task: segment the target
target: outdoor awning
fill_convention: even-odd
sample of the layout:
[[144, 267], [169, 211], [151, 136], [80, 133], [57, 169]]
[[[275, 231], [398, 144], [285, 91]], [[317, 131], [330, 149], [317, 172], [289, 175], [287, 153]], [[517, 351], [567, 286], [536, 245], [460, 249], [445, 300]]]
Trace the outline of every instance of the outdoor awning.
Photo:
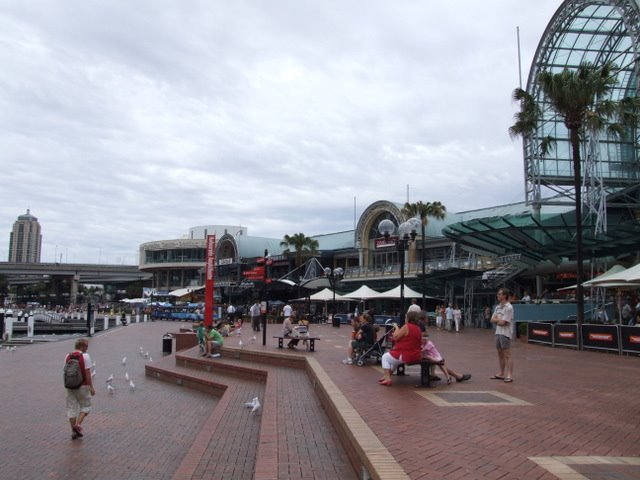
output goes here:
[[[381, 293], [374, 298], [400, 298], [400, 284], [396, 287]], [[416, 291], [405, 285], [404, 290], [404, 298], [422, 298], [422, 294]], [[424, 298], [434, 299], [436, 297], [426, 296]]]
[[594, 281], [594, 285], [598, 286], [602, 286], [609, 282], [617, 282], [636, 283], [640, 283], [640, 263], [632, 267], [613, 274], [609, 276], [605, 279], [600, 281]]
[[170, 296], [179, 297], [181, 297], [189, 294], [194, 293], [206, 287], [203, 286], [198, 286], [194, 287], [190, 287], [178, 289], [170, 292], [169, 293]]
[[[308, 300], [313, 301], [322, 301], [326, 302], [334, 300], [334, 293], [330, 288], [326, 288], [309, 296]], [[354, 299], [335, 293], [335, 301], [350, 301], [354, 300]], [[302, 297], [304, 298], [293, 299], [292, 301], [306, 301], [308, 298]]]
[[363, 285], [356, 290], [352, 292], [345, 294], [345, 296], [350, 298], [364, 300], [377, 298], [381, 294], [377, 291], [372, 289], [366, 285]]

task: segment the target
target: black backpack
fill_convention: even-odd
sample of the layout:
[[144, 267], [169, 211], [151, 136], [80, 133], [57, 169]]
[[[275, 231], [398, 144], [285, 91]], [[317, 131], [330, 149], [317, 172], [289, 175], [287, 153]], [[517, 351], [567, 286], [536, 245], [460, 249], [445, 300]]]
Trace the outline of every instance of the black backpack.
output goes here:
[[84, 382], [83, 354], [74, 353], [70, 353], [64, 366], [63, 375], [65, 388], [72, 389], [77, 389], [81, 387]]

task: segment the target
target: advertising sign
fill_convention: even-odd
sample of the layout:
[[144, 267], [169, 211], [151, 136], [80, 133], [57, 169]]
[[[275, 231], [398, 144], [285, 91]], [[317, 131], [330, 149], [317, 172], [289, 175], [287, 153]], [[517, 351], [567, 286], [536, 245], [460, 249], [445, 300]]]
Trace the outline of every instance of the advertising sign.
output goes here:
[[640, 354], [640, 326], [621, 326], [620, 329], [622, 351], [628, 353], [633, 353]]
[[578, 344], [577, 339], [577, 324], [556, 324], [553, 329], [554, 337], [554, 345], [565, 346], [577, 348]]
[[619, 352], [620, 348], [618, 325], [583, 324], [582, 329], [583, 347], [588, 348], [604, 350], [609, 350]]
[[553, 344], [553, 328], [552, 324], [548, 323], [534, 322], [528, 322], [528, 343], [536, 343]]
[[205, 298], [204, 321], [206, 326], [212, 325], [213, 321], [214, 296], [215, 282], [215, 267], [216, 263], [215, 259], [216, 255], [216, 235], [208, 235], [206, 241], [206, 263]]
[[398, 237], [396, 236], [391, 236], [387, 238], [383, 237], [377, 238], [375, 240], [375, 247], [376, 249], [383, 248], [395, 247], [397, 243]]

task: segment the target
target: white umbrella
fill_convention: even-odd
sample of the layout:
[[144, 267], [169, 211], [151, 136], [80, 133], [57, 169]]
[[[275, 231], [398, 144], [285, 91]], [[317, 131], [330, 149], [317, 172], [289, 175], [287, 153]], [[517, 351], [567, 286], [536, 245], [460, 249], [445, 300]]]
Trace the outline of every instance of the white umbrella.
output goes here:
[[[334, 293], [330, 288], [326, 288], [310, 296], [309, 299], [312, 301], [325, 301], [325, 302], [334, 300]], [[336, 293], [335, 298], [336, 301], [349, 301], [353, 299], [346, 296], [342, 296]]]
[[[615, 265], [601, 275], [597, 276], [590, 280], [583, 282], [583, 287], [617, 287], [622, 282], [614, 282], [613, 284], [601, 285], [599, 283], [608, 281], [610, 277], [621, 272], [625, 270], [624, 266], [619, 265]], [[577, 288], [577, 285], [570, 285], [572, 286], [563, 287], [556, 290], [559, 291], [573, 290]]]
[[365, 300], [375, 298], [381, 294], [377, 291], [372, 289], [365, 285], [363, 285], [354, 291], [344, 295], [347, 297], [355, 299]]
[[[372, 298], [400, 298], [400, 284], [398, 286], [387, 291], [381, 293]], [[404, 298], [422, 298], [422, 294], [414, 290], [407, 286], [404, 286]], [[425, 296], [425, 298], [429, 298], [432, 299], [436, 297]]]
[[607, 281], [610, 281], [612, 277], [622, 272], [626, 269], [620, 265], [614, 265], [608, 270], [604, 273], [594, 278], [583, 283], [583, 286], [587, 287], [594, 286], [601, 286], [597, 284]]
[[609, 282], [621, 282], [640, 283], [640, 264], [639, 264], [617, 273], [613, 274], [609, 276], [605, 279], [600, 281], [593, 281], [594, 285], [599, 286], [602, 284]]

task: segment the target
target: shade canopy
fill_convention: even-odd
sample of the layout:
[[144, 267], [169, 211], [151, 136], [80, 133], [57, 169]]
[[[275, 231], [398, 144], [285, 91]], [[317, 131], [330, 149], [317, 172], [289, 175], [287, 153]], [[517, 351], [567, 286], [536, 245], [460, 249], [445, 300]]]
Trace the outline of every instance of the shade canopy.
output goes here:
[[[375, 298], [401, 298], [400, 291], [401, 287], [399, 284], [398, 286], [387, 291], [380, 293]], [[422, 294], [414, 290], [407, 286], [404, 286], [404, 298], [422, 298]], [[425, 298], [435, 299], [435, 297], [425, 296]]]
[[363, 285], [356, 290], [345, 295], [345, 296], [353, 299], [357, 299], [364, 300], [377, 298], [381, 294], [377, 291], [372, 289], [366, 285]]
[[[304, 297], [291, 300], [292, 301], [307, 301], [305, 300], [313, 301], [317, 301], [328, 302], [334, 300], [334, 293], [331, 289], [326, 288], [309, 296], [308, 299]], [[335, 301], [350, 301], [355, 299], [335, 293]]]
[[610, 275], [603, 280], [593, 281], [594, 286], [604, 286], [608, 283], [618, 282], [635, 283], [640, 283], [640, 263], [632, 267]]
[[170, 296], [179, 297], [181, 297], [194, 292], [201, 290], [205, 288], [204, 286], [198, 286], [194, 287], [190, 287], [178, 289], [170, 292], [169, 293]]
[[589, 287], [592, 286], [597, 286], [597, 283], [609, 280], [613, 276], [625, 270], [624, 266], [618, 265], [614, 265], [608, 270], [604, 273], [594, 278], [583, 283], [583, 286]]

